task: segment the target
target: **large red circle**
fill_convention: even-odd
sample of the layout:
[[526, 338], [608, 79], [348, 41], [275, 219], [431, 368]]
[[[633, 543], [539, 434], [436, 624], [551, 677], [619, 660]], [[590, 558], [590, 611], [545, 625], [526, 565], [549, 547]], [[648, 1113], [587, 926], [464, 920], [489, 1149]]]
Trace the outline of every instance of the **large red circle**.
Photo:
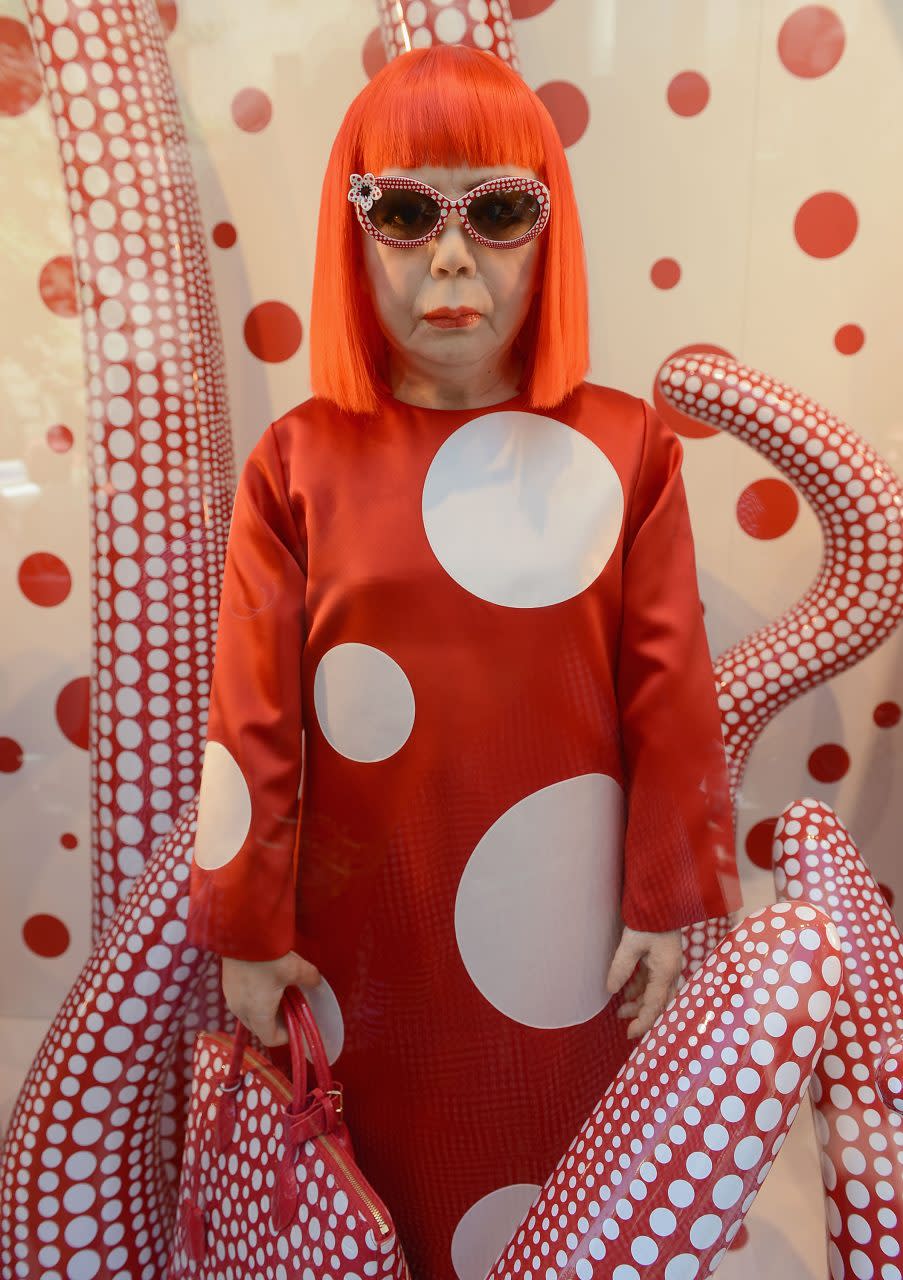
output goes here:
[[13, 739], [5, 736], [0, 738], [0, 773], [11, 773], [17, 771], [22, 765], [24, 757], [24, 752], [20, 743]]
[[31, 108], [41, 98], [42, 84], [39, 64], [35, 56], [28, 30], [22, 22], [3, 15], [0, 19], [0, 116], [18, 116]]
[[272, 117], [272, 102], [264, 91], [251, 87], [239, 91], [232, 100], [232, 114], [235, 124], [245, 132], [259, 132], [268, 125]]
[[785, 68], [794, 75], [805, 78], [814, 78], [824, 75], [836, 66], [845, 49], [845, 32], [841, 18], [831, 9], [822, 5], [805, 5], [789, 15], [780, 29], [777, 42], [778, 55]]
[[579, 140], [585, 132], [589, 122], [590, 111], [588, 101], [580, 89], [570, 81], [549, 81], [538, 88], [536, 92], [551, 116], [555, 125], [563, 147], [567, 148]]
[[825, 783], [832, 783], [837, 781], [845, 775], [849, 768], [850, 760], [848, 753], [840, 744], [832, 743], [827, 743], [821, 745], [811, 752], [807, 762], [809, 773], [815, 780]]
[[826, 259], [842, 254], [852, 243], [858, 231], [858, 217], [856, 209], [851, 200], [840, 192], [826, 191], [814, 194], [799, 207], [794, 222], [794, 235], [801, 249], [812, 257]]
[[302, 327], [300, 319], [294, 309], [281, 301], [270, 300], [258, 304], [249, 312], [244, 325], [244, 337], [249, 350], [260, 359], [269, 363], [277, 363], [289, 359], [298, 349], [302, 340]]
[[57, 917], [49, 914], [39, 913], [28, 918], [23, 925], [22, 933], [26, 946], [34, 953], [44, 957], [53, 958], [62, 954], [69, 948], [70, 934], [66, 925]]
[[772, 817], [759, 821], [748, 831], [745, 842], [746, 853], [752, 863], [759, 868], [771, 871], [773, 862], [772, 849], [777, 819]]
[[36, 552], [27, 557], [19, 566], [18, 575], [18, 583], [21, 590], [28, 600], [37, 605], [47, 607], [58, 605], [67, 598], [71, 589], [71, 575], [65, 563], [57, 556], [48, 552]]
[[64, 686], [57, 698], [55, 710], [57, 722], [61, 730], [68, 740], [78, 747], [87, 750], [89, 743], [89, 677], [78, 677]]
[[667, 88], [667, 102], [672, 111], [679, 116], [686, 117], [695, 116], [705, 109], [711, 96], [708, 82], [703, 75], [695, 71], [685, 71], [673, 77]]
[[44, 303], [54, 314], [68, 318], [75, 316], [78, 310], [76, 298], [74, 269], [71, 255], [60, 255], [46, 262], [41, 270], [39, 280], [39, 293]]
[[737, 500], [736, 511], [738, 522], [743, 530], [750, 536], [762, 540], [774, 539], [786, 533], [795, 523], [799, 510], [799, 499], [794, 489], [785, 480], [775, 477], [766, 477], [752, 483], [745, 488]]

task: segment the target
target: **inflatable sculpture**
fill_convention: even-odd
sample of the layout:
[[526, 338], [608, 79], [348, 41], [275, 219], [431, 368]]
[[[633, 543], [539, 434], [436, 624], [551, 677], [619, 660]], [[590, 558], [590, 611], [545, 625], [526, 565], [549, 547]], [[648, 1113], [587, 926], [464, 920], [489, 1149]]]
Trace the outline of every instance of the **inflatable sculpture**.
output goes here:
[[847, 829], [828, 804], [808, 798], [787, 806], [779, 817], [774, 836], [774, 879], [778, 897], [791, 904], [806, 899], [831, 916], [840, 937], [844, 969], [834, 1018], [826, 1034], [824, 1050], [817, 1062], [810, 1092], [824, 1185], [829, 1267], [832, 1278], [872, 1276], [895, 1280], [903, 1274], [903, 1133], [900, 1041], [903, 1036], [903, 940], [886, 900]]

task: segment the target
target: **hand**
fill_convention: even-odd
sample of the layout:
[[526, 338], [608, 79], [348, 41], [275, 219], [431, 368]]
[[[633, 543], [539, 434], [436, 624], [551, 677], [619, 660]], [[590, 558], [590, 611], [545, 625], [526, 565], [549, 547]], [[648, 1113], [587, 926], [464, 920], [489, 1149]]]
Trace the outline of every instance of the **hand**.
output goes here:
[[676, 993], [682, 965], [681, 930], [662, 933], [634, 931], [626, 926], [611, 964], [607, 980], [608, 991], [615, 995], [633, 975], [625, 993], [627, 997], [618, 1011], [619, 1018], [633, 1018], [627, 1029], [627, 1036], [632, 1039], [644, 1035]]
[[280, 1007], [283, 992], [286, 986], [315, 987], [321, 982], [321, 975], [315, 966], [291, 950], [279, 959], [264, 961], [249, 961], [222, 956], [222, 984], [225, 1001], [233, 1015], [258, 1037], [262, 1045], [271, 1046], [288, 1043], [288, 1033]]

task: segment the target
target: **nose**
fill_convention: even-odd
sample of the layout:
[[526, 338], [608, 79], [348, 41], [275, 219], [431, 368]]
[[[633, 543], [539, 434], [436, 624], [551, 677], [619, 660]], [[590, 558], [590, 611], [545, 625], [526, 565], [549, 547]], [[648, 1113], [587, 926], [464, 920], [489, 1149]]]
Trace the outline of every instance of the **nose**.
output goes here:
[[471, 239], [464, 228], [463, 220], [458, 213], [454, 212], [449, 215], [448, 220], [441, 233], [429, 243], [431, 255], [431, 271], [434, 275], [443, 272], [475, 271], [475, 266]]

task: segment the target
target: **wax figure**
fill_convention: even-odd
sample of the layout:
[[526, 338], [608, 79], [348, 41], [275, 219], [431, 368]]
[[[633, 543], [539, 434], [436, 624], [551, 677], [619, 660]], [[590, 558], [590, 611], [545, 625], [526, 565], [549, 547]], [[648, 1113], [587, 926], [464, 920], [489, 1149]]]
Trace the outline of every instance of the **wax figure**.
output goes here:
[[544, 105], [508, 65], [474, 49], [442, 45], [397, 56], [359, 93], [338, 130], [322, 189], [310, 332], [312, 396], [269, 425], [254, 446], [239, 479], [229, 536], [191, 886], [189, 938], [221, 955], [228, 1006], [269, 1046], [286, 1042], [277, 1006], [286, 983], [298, 983], [331, 1014], [331, 1053], [361, 1165], [392, 1210], [415, 1277], [452, 1278], [451, 1243], [469, 1209], [502, 1188], [543, 1182], [626, 1055], [669, 1000], [681, 967], [681, 927], [739, 907], [730, 795], [677, 438], [644, 399], [588, 381], [587, 294], [582, 234], [563, 149]]

